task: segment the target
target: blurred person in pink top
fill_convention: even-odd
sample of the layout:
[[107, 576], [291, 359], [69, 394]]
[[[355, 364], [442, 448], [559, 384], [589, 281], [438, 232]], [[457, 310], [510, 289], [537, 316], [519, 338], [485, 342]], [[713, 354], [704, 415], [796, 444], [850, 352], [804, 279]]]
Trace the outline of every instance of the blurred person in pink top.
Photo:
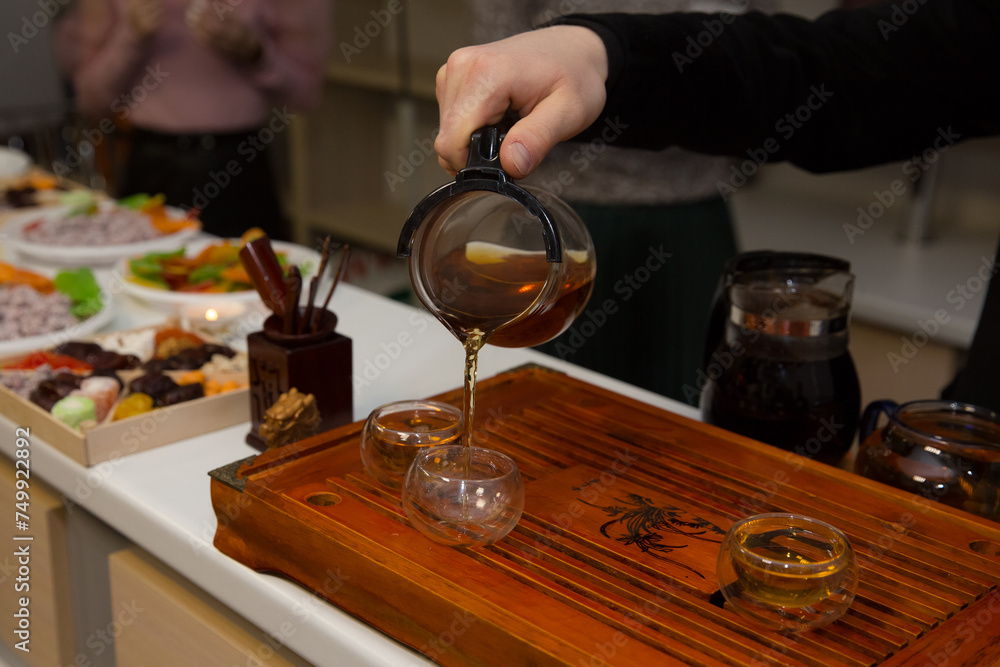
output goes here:
[[126, 127], [129, 148], [115, 195], [165, 193], [169, 205], [198, 209], [207, 232], [234, 238], [250, 227], [262, 227], [273, 239], [290, 237], [281, 207], [269, 157], [271, 143], [285, 131], [297, 113], [317, 103], [321, 90], [322, 72], [329, 40], [329, 0], [228, 0], [79, 0], [75, 16], [78, 38], [71, 77], [79, 108], [97, 128]]

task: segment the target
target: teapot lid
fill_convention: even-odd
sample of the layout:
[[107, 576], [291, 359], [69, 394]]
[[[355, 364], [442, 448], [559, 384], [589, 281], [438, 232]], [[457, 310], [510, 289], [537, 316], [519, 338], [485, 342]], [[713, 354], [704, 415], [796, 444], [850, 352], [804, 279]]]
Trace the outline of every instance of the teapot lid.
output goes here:
[[777, 251], [765, 249], [741, 252], [727, 261], [723, 273], [731, 278], [741, 274], [764, 272], [811, 271], [818, 275], [838, 272], [849, 273], [852, 267], [848, 261], [837, 257], [807, 252]]
[[405, 222], [398, 241], [397, 257], [409, 257], [414, 237], [418, 228], [431, 211], [447, 199], [469, 192], [479, 191], [492, 192], [514, 200], [540, 222], [547, 262], [557, 263], [562, 261], [562, 242], [555, 223], [542, 203], [532, 193], [516, 184], [500, 166], [499, 149], [509, 127], [505, 124], [482, 127], [471, 135], [469, 156], [466, 167], [457, 173], [455, 180], [440, 187], [423, 198], [414, 208]]
[[806, 268], [793, 268], [778, 272], [770, 270], [758, 270], [740, 274], [728, 288], [730, 305], [730, 321], [738, 326], [772, 335], [800, 337], [815, 337], [840, 333], [848, 328], [854, 277], [852, 273], [810, 266]]

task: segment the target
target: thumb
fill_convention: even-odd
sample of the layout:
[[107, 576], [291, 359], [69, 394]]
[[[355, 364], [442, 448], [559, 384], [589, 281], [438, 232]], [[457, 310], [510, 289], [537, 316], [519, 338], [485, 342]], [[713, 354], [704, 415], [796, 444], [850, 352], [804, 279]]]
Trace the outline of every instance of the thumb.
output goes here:
[[555, 95], [542, 101], [524, 117], [513, 125], [507, 134], [500, 151], [501, 163], [506, 172], [516, 179], [523, 178], [532, 172], [557, 143], [572, 138], [590, 125], [591, 120], [581, 113], [578, 105], [563, 104]]
[[513, 127], [501, 146], [500, 155], [502, 168], [511, 176], [516, 179], [524, 178], [533, 171], [536, 166], [552, 147], [551, 145], [546, 146], [538, 142], [532, 142], [530, 149], [523, 138], [517, 137], [512, 137]]

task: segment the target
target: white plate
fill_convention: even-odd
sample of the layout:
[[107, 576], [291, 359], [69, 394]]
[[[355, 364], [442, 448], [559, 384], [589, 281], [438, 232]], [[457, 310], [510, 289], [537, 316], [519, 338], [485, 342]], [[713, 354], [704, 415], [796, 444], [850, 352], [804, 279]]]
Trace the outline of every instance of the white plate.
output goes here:
[[[49, 219], [66, 216], [70, 209], [66, 205], [40, 211], [36, 210], [13, 216], [3, 227], [2, 237], [5, 243], [21, 257], [46, 264], [64, 266], [102, 266], [111, 265], [125, 257], [141, 256], [146, 253], [161, 250], [172, 250], [181, 246], [188, 240], [200, 233], [200, 229], [192, 228], [186, 229], [146, 241], [125, 244], [90, 246], [58, 246], [36, 243], [24, 239], [22, 233], [23, 227], [41, 218]], [[184, 212], [179, 209], [167, 208], [169, 215], [177, 219], [184, 217]]]
[[[217, 292], [205, 293], [173, 291], [140, 285], [128, 280], [132, 275], [129, 265], [129, 260], [143, 256], [139, 255], [121, 260], [115, 269], [123, 278], [122, 282], [125, 293], [156, 306], [165, 306], [175, 310], [177, 306], [196, 304], [209, 305], [227, 302], [261, 303], [260, 295], [253, 289], [236, 292]], [[303, 293], [308, 289], [308, 279], [317, 272], [321, 261], [321, 254], [307, 247], [280, 241], [272, 241], [272, 246], [277, 253], [284, 253], [289, 263], [298, 265], [303, 277]], [[207, 246], [219, 242], [219, 239], [200, 239], [185, 245], [185, 256], [194, 257]], [[238, 239], [231, 239], [231, 243], [236, 243]], [[326, 295], [321, 293], [316, 299]]]
[[27, 352], [49, 348], [70, 340], [85, 338], [98, 331], [110, 323], [114, 315], [114, 306], [110, 297], [104, 292], [104, 305], [101, 311], [77, 324], [62, 330], [29, 337], [0, 341], [0, 357], [5, 357]]
[[32, 163], [31, 157], [25, 153], [21, 151], [5, 147], [0, 147], [0, 178], [6, 179], [21, 176], [27, 172]]

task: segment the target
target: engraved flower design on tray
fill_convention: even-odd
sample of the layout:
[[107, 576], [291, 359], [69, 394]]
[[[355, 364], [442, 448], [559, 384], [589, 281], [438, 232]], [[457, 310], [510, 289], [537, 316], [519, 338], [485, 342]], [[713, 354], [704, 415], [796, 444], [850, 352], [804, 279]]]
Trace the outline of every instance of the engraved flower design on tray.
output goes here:
[[[691, 571], [704, 578], [702, 574], [693, 569], [666, 556], [676, 550], [686, 548], [688, 543], [672, 544], [664, 542], [665, 537], [681, 537], [710, 542], [720, 543], [727, 532], [718, 526], [679, 507], [655, 504], [652, 499], [630, 492], [624, 499], [614, 498], [620, 504], [603, 506], [579, 500], [586, 504], [601, 509], [612, 518], [600, 526], [600, 534], [629, 546], [635, 546], [645, 553]], [[617, 525], [624, 529], [624, 534], [613, 535], [608, 532]]]

